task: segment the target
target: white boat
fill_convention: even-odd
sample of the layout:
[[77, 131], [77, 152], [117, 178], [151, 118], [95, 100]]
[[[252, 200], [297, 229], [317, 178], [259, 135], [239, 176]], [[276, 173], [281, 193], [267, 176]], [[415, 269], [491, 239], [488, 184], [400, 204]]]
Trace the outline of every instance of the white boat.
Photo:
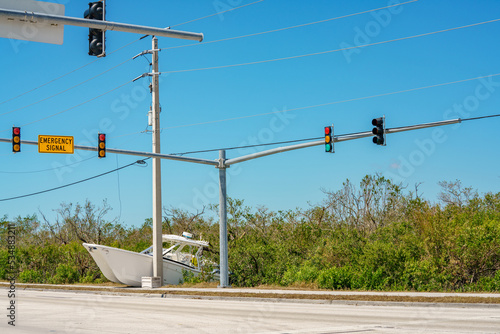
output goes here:
[[[131, 286], [141, 286], [142, 282], [142, 277], [153, 277], [153, 261], [152, 246], [139, 253], [107, 246], [93, 244], [83, 243], [83, 245], [91, 255], [106, 278], [111, 281]], [[202, 266], [204, 262], [201, 257], [203, 248], [209, 246], [208, 242], [204, 241], [191, 239], [191, 234], [184, 232], [182, 236], [164, 234], [162, 240], [173, 245], [167, 249], [163, 249], [163, 285], [176, 285], [182, 283], [184, 279], [183, 273], [187, 271], [195, 276], [199, 275], [202, 270]], [[218, 273], [213, 273], [213, 280], [219, 280], [220, 277]]]

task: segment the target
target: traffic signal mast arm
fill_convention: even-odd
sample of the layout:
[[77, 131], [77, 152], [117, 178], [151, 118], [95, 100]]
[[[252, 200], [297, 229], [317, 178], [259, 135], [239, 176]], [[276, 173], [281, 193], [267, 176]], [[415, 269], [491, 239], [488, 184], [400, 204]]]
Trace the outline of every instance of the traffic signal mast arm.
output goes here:
[[[221, 162], [218, 160], [212, 160], [166, 154], [145, 152], [118, 149], [106, 148], [107, 153], [121, 154], [146, 157], [157, 157], [163, 159], [174, 160], [195, 163], [210, 165], [217, 167], [221, 167]], [[276, 148], [226, 160], [222, 161], [222, 167], [227, 167], [234, 164], [262, 157], [270, 155], [298, 149], [315, 146], [324, 145], [324, 139], [320, 140]], [[396, 133], [401, 132], [460, 123], [462, 119], [453, 119], [449, 120], [408, 126], [393, 128], [386, 128], [386, 134]], [[371, 130], [352, 134], [334, 136], [334, 142], [339, 142], [370, 137], [374, 136]], [[75, 145], [73, 149], [77, 150], [98, 151], [97, 147], [87, 146]], [[21, 143], [27, 145], [38, 145], [38, 141], [21, 140]], [[13, 139], [0, 138], [0, 142], [11, 143]]]
[[203, 33], [194, 33], [174, 30], [163, 28], [159, 28], [144, 26], [113, 22], [78, 18], [55, 15], [22, 11], [9, 9], [0, 9], [0, 18], [6, 19], [29, 20], [34, 21], [38, 20], [53, 24], [70, 25], [90, 28], [108, 31], [117, 31], [141, 34], [146, 35], [150, 35], [200, 41], [203, 41]]
[[[459, 119], [454, 119], [450, 120], [442, 121], [420, 124], [416, 125], [399, 127], [395, 128], [386, 128], [385, 131], [386, 134], [402, 132], [407, 131], [433, 127], [454, 124], [459, 123], [463, 120]], [[362, 132], [353, 134], [336, 136], [334, 141], [338, 142], [356, 139], [368, 137], [372, 137], [373, 135], [372, 131], [367, 132]]]
[[[325, 141], [323, 140], [315, 141], [282, 147], [277, 148], [255, 153], [252, 154], [231, 159], [225, 161], [225, 165], [227, 166], [238, 163], [261, 157], [279, 153], [313, 146], [324, 145]], [[416, 125], [400, 127], [391, 129], [387, 128], [385, 130], [386, 134], [401, 132], [420, 129], [433, 127], [461, 123], [462, 119], [453, 119], [451, 120], [441, 121]], [[333, 141], [335, 142], [339, 142], [369, 137], [373, 137], [373, 131], [366, 131], [368, 132], [363, 132], [345, 135], [340, 135], [334, 136]]]
[[[157, 157], [163, 159], [182, 161], [216, 166], [220, 165], [217, 160], [211, 160], [189, 157], [173, 155], [166, 154], [145, 152], [119, 149], [106, 148], [106, 153], [122, 154], [135, 156], [150, 157]], [[94, 146], [90, 146], [74, 145], [74, 150], [94, 151], [98, 151], [98, 148]], [[21, 143], [25, 145], [38, 145], [38, 141], [22, 140], [21, 139]], [[10, 139], [0, 138], [0, 142], [10, 143], [13, 141]]]

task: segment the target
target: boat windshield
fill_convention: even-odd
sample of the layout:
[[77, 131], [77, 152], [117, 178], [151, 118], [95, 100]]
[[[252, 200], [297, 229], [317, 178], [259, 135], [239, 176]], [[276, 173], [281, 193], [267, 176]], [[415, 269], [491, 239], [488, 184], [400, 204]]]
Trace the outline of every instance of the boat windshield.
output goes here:
[[146, 249], [140, 252], [140, 254], [146, 254], [150, 253], [153, 247], [154, 246], [151, 246]]
[[[164, 247], [162, 254], [164, 256], [169, 253], [171, 253], [177, 248], [176, 252], [180, 252], [186, 245], [182, 243], [175, 243], [174, 245], [166, 249]], [[140, 254], [152, 254], [153, 250], [153, 246], [151, 246], [146, 249], [140, 252]]]

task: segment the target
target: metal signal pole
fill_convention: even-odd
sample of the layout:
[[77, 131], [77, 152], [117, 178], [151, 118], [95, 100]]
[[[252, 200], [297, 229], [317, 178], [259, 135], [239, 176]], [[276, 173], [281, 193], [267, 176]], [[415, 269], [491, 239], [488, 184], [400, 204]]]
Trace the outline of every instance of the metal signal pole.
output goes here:
[[[162, 243], [162, 218], [161, 179], [161, 159], [154, 156], [152, 163], [152, 171], [153, 191], [152, 195], [153, 209], [153, 277], [160, 277], [160, 286], [163, 285], [163, 261], [162, 256], [163, 250]], [[160, 153], [160, 121], [159, 85], [158, 54], [158, 39], [153, 35], [152, 42], [152, 153]]]
[[219, 266], [220, 274], [220, 283], [219, 287], [222, 288], [230, 287], [228, 275], [228, 249], [227, 226], [227, 202], [226, 179], [226, 169], [229, 168], [225, 165], [226, 157], [226, 150], [219, 150], [219, 166], [217, 167], [219, 170], [219, 206], [220, 238], [220, 268]]

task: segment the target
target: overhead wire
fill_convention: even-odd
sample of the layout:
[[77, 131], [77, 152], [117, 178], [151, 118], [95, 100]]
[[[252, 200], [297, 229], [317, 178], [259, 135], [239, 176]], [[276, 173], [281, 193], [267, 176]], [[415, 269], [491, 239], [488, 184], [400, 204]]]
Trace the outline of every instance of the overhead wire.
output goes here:
[[500, 117], [500, 114], [495, 114], [497, 115], [489, 115], [485, 116], [473, 117], [469, 118], [461, 119], [462, 123], [464, 121], [469, 121], [482, 119], [491, 118]]
[[0, 116], [1, 116], [14, 112], [24, 109], [53, 98], [66, 92], [82, 85], [116, 68], [123, 65], [133, 59], [131, 58], [127, 60], [104, 71], [94, 76], [75, 85], [61, 91], [57, 93], [42, 99], [32, 103], [16, 109], [11, 110], [7, 112], [0, 114]]
[[0, 202], [5, 201], [28, 197], [53, 191], [81, 183], [100, 177], [117, 171], [131, 166], [137, 164], [145, 164], [145, 160], [149, 159], [151, 158], [147, 158], [142, 160], [138, 160], [134, 162], [106, 172], [84, 179], [64, 185], [45, 190], [32, 193], [23, 195], [6, 198], [0, 199]]
[[257, 147], [277, 145], [291, 143], [300, 142], [312, 140], [317, 140], [322, 138], [324, 137], [314, 137], [316, 138], [311, 138], [292, 140], [276, 142], [259, 144], [248, 145], [232, 147], [229, 147], [213, 149], [201, 150], [193, 151], [178, 153], [171, 153], [171, 155], [175, 155], [180, 156], [188, 154], [194, 154], [212, 152], [217, 151], [224, 150], [228, 151], [229, 150], [241, 149]]
[[[323, 139], [325, 137], [321, 136], [322, 137], [317, 137], [300, 139], [267, 143], [247, 145], [230, 147], [212, 149], [192, 151], [179, 153], [171, 153], [171, 155], [180, 155], [180, 156], [188, 154], [193, 154], [211, 152], [223, 150], [230, 150], [252, 148], [257, 147], [278, 145], [292, 143]], [[500, 117], [500, 114], [495, 114], [493, 115], [480, 116], [478, 117], [465, 118], [459, 119], [462, 121], [460, 122], [478, 120], [482, 119]], [[344, 134], [341, 136], [350, 136], [358, 134], [359, 132]]]
[[258, 1], [232, 8], [229, 9], [224, 11], [219, 12], [195, 19], [190, 20], [182, 23], [170, 26], [169, 28], [171, 28], [186, 24], [194, 22], [211, 17], [216, 16], [214, 15], [219, 15], [232, 11], [245, 7], [259, 3], [265, 1], [263, 0], [258, 0]]
[[[9, 102], [25, 95], [34, 91], [50, 84], [63, 78], [88, 66], [98, 61], [101, 58], [96, 58], [96, 59], [69, 72], [53, 79], [47, 82], [13, 97], [4, 101], [0, 102], [0, 105]], [[107, 54], [108, 56], [122, 49], [131, 45], [140, 40], [138, 39], [123, 46]]]
[[[194, 126], [205, 125], [250, 118], [271, 115], [277, 114], [285, 112], [296, 111], [321, 107], [343, 103], [359, 101], [374, 98], [387, 96], [410, 92], [444, 86], [466, 82], [493, 77], [500, 76], [500, 72], [495, 74], [480, 76], [472, 78], [457, 80], [449, 82], [436, 84], [414, 88], [366, 96], [342, 100], [307, 106], [288, 109], [256, 114], [217, 120], [181, 125], [160, 128], [161, 131], [165, 130], [181, 128]], [[143, 131], [120, 135], [113, 137], [114, 138], [135, 135], [148, 132], [143, 130]]]
[[124, 83], [114, 88], [85, 101], [78, 104], [74, 106], [61, 111], [48, 116], [28, 123], [22, 125], [20, 126], [25, 126], [33, 124], [61, 114], [81, 106], [97, 99], [112, 92], [125, 86], [130, 83], [132, 83], [132, 80], [129, 81]]
[[[0, 102], [0, 106], [1, 105], [19, 98], [23, 96], [39, 89], [61, 79], [88, 66], [96, 62], [101, 58], [96, 58], [90, 62], [81, 66], [62, 75], [48, 81], [40, 85], [35, 87], [15, 96], [8, 99]], [[216, 15], [219, 15], [231, 11], [255, 4], [265, 0], [260, 0], [255, 2], [237, 7], [224, 11], [213, 14], [196, 19], [191, 20], [171, 26], [170, 27], [174, 27], [197, 21], [206, 18]], [[109, 56], [143, 39], [146, 35], [131, 42], [113, 51], [108, 53], [107, 56]], [[125, 63], [122, 63], [116, 67], [123, 65]]]
[[[119, 210], [118, 221], [120, 221], [121, 220], [122, 208], [121, 192], [120, 181], [120, 177], [119, 170], [116, 170], [117, 178], [117, 190], [118, 194]], [[119, 165], [118, 153], [116, 156], [116, 159], [117, 169]]]
[[400, 6], [419, 1], [420, 0], [412, 0], [410, 1], [404, 2], [368, 10], [360, 12], [354, 13], [332, 18], [296, 25], [283, 28], [280, 28], [267, 31], [238, 36], [231, 37], [210, 41], [206, 41], [194, 44], [188, 44], [184, 45], [162, 48], [159, 50], [168, 50], [186, 47], [202, 45], [215, 43], [232, 40], [250, 37], [256, 36], [288, 30], [307, 26], [336, 20], [350, 17], [368, 13], [381, 10], [386, 9], [393, 7]]
[[[21, 127], [26, 126], [45, 120], [61, 114], [81, 106], [86, 104], [97, 99], [114, 91], [134, 81], [132, 80], [131, 80], [127, 82], [111, 89], [90, 99], [89, 99], [71, 107], [58, 112], [42, 118], [31, 122], [20, 125]], [[0, 130], [0, 133], [9, 131], [9, 129], [5, 129], [7, 130]]]
[[500, 19], [486, 21], [472, 24], [425, 33], [404, 37], [388, 40], [360, 45], [347, 47], [336, 49], [306, 54], [284, 57], [250, 62], [234, 64], [214, 66], [210, 67], [199, 68], [179, 70], [163, 71], [159, 73], [162, 74], [182, 73], [208, 70], [228, 68], [244, 66], [267, 63], [286, 60], [295, 59], [338, 52], [345, 51], [390, 43], [400, 41], [422, 37], [447, 32], [467, 28], [500, 21]]
[[[163, 130], [195, 126], [211, 124], [229, 121], [238, 120], [256, 117], [276, 114], [285, 112], [296, 111], [332, 105], [363, 100], [374, 98], [387, 96], [410, 92], [427, 89], [444, 86], [482, 79], [493, 77], [500, 76], [500, 72], [495, 74], [487, 75], [471, 78], [442, 83], [419, 87], [385, 93], [371, 95], [367, 96], [348, 99], [307, 106], [294, 108], [263, 113], [230, 118], [218, 120], [195, 123], [161, 128]], [[129, 134], [137, 134], [142, 132]]]
[[[163, 73], [176, 73], [209, 69], [213, 69], [248, 65], [303, 57], [328, 53], [341, 51], [345, 50], [370, 46], [408, 39], [426, 36], [434, 34], [456, 30], [480, 25], [500, 21], [500, 19], [496, 19], [468, 25], [441, 30], [427, 33], [378, 42], [357, 46], [308, 54], [254, 62], [219, 66], [206, 68], [172, 71], [160, 72]], [[475, 78], [450, 83], [434, 85], [425, 87], [371, 96], [328, 103], [324, 104], [305, 107], [286, 110], [286, 111], [290, 111], [311, 108], [327, 105], [352, 101], [360, 99], [364, 99], [400, 93], [415, 90], [422, 89], [465, 81], [479, 79]], [[161, 130], [181, 127], [207, 124], [219, 122], [268, 115], [284, 111], [279, 111], [277, 112], [265, 113], [256, 115], [246, 116], [214, 121], [164, 128]], [[24, 126], [29, 125], [57, 115], [75, 108], [111, 92], [129, 83], [128, 82], [94, 98], [80, 104], [57, 113], [33, 122], [22, 125]], [[129, 61], [130, 59], [104, 72], [101, 75], [112, 69], [117, 67]], [[237, 8], [243, 7], [260, 2], [258, 1], [253, 3], [238, 7]], [[180, 25], [195, 21], [193, 20], [178, 24]], [[17, 109], [0, 115], [3, 115], [18, 110]], [[358, 13], [347, 15], [347, 16], [358, 15]], [[405, 2], [407, 3], [414, 2], [419, 0]], [[133, 43], [128, 43], [125, 47]], [[73, 87], [79, 86], [83, 82]], [[0, 131], [1, 133], [9, 130]], [[363, 13], [368, 12], [373, 10], [362, 12]], [[55, 81], [57, 78], [51, 81], [51, 82]], [[85, 82], [92, 80], [91, 78]], [[119, 51], [118, 49], [113, 52]], [[490, 76], [496, 76], [497, 74]]]
[[5, 174], [25, 174], [38, 173], [42, 172], [51, 171], [61, 168], [63, 168], [79, 164], [86, 161], [96, 158], [96, 156], [93, 156], [86, 159], [69, 164], [53, 168], [46, 169], [33, 171], [15, 171], [11, 172], [7, 171], [0, 171], [0, 173]]
[[[37, 192], [8, 198], [0, 199], [0, 202], [22, 198], [36, 195], [56, 190], [78, 184], [112, 173], [131, 166], [137, 164], [141, 165], [146, 163], [145, 161], [152, 158], [149, 157], [145, 159], [139, 160], [134, 162], [101, 174], [61, 186]], [[311, 138], [292, 140], [269, 143], [257, 144], [232, 147], [221, 148], [195, 151], [179, 153], [174, 153], [171, 155], [180, 155], [210, 152], [224, 150], [230, 150], [248, 148], [265, 146], [276, 145], [287, 143], [299, 142], [313, 140], [318, 140], [324, 137], [315, 137]], [[482, 119], [489, 118], [500, 117], [500, 114], [493, 115], [489, 115], [469, 118], [461, 119], [461, 121], [469, 121]], [[357, 134], [358, 133], [352, 133], [342, 135], [347, 136]]]

